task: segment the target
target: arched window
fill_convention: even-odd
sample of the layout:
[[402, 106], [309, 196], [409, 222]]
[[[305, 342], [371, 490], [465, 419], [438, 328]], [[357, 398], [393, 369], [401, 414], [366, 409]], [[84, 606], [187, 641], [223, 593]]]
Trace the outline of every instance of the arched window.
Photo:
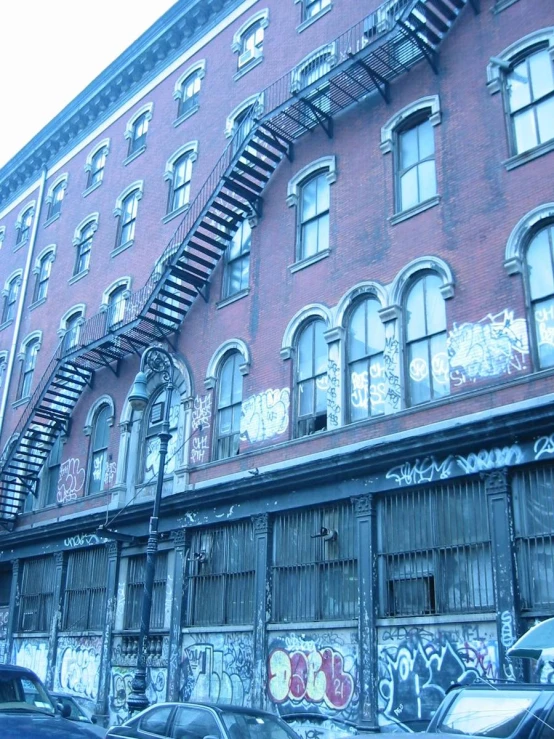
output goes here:
[[385, 327], [379, 315], [380, 303], [375, 298], [368, 298], [358, 302], [352, 310], [348, 324], [347, 345], [349, 418], [351, 422], [382, 414], [384, 410], [386, 390], [384, 357], [385, 337]]
[[194, 114], [199, 106], [199, 100], [202, 81], [205, 74], [205, 63], [201, 62], [181, 80], [177, 84], [175, 92], [175, 96], [178, 102], [178, 106], [177, 119]]
[[22, 213], [16, 224], [16, 247], [23, 244], [29, 239], [32, 222], [34, 210], [34, 206], [31, 205]]
[[127, 300], [129, 293], [128, 289], [126, 285], [121, 285], [115, 289], [109, 294], [107, 306], [107, 324], [108, 328], [113, 328], [122, 323], [124, 319]]
[[251, 238], [251, 226], [246, 218], [239, 225], [232, 238], [226, 251], [222, 295], [223, 299], [234, 296], [249, 287], [249, 273]]
[[83, 322], [82, 312], [79, 310], [72, 313], [62, 322], [63, 338], [63, 352], [66, 353], [70, 352], [78, 346], [79, 340], [80, 328]]
[[302, 12], [302, 20], [307, 21], [322, 15], [325, 10], [326, 9], [331, 7], [331, 0], [295, 0], [295, 2], [301, 2]]
[[100, 185], [103, 180], [107, 156], [109, 152], [110, 139], [104, 139], [94, 148], [88, 156], [85, 166], [85, 170], [87, 174], [87, 190]]
[[217, 416], [214, 449], [216, 459], [225, 459], [239, 454], [240, 430], [240, 422], [242, 403], [242, 375], [240, 371], [240, 366], [243, 360], [242, 355], [238, 352], [232, 352], [224, 360], [220, 368], [217, 391]]
[[190, 197], [190, 185], [192, 176], [193, 164], [197, 157], [196, 141], [194, 144], [186, 145], [183, 152], [170, 160], [167, 165], [165, 176], [169, 183], [167, 214], [171, 213], [182, 208], [189, 203]]
[[97, 413], [93, 423], [93, 427], [91, 435], [91, 461], [88, 491], [89, 494], [93, 494], [98, 493], [104, 490], [106, 470], [109, 435], [109, 420], [112, 414], [110, 406], [106, 404], [102, 406]]
[[134, 242], [136, 222], [138, 211], [138, 203], [142, 195], [141, 183], [137, 186], [132, 186], [132, 189], [128, 189], [119, 199], [114, 212], [119, 217], [116, 244], [116, 249], [131, 245]]
[[[151, 483], [155, 481], [159, 466], [160, 444], [159, 436], [167, 402], [167, 392], [163, 389], [156, 393], [145, 415], [144, 438], [144, 447], [142, 477], [144, 482]], [[179, 393], [174, 389], [170, 397], [169, 424], [169, 430], [171, 437], [168, 443], [164, 475], [170, 474], [174, 471], [178, 449], [178, 434], [180, 403]]]
[[65, 174], [55, 180], [49, 190], [46, 200], [48, 204], [48, 210], [47, 219], [48, 221], [58, 216], [61, 212], [62, 204], [65, 193], [67, 187], [68, 175]]
[[550, 367], [554, 365], [554, 224], [550, 223], [534, 233], [529, 243], [525, 257], [526, 261], [528, 286], [535, 333], [535, 341], [538, 364], [540, 368]]
[[268, 26], [267, 11], [262, 11], [266, 17], [258, 17], [250, 22], [243, 28], [238, 37], [234, 42], [233, 47], [238, 53], [238, 70], [245, 70], [251, 66], [259, 59], [263, 56], [264, 29]]
[[52, 265], [55, 257], [55, 252], [53, 248], [39, 259], [35, 269], [36, 277], [33, 298], [33, 302], [45, 300], [47, 296], [49, 279], [50, 279]]
[[263, 114], [264, 104], [264, 99], [263, 92], [255, 95], [248, 97], [229, 114], [226, 120], [225, 135], [228, 137], [233, 137], [233, 154], [236, 154], [240, 149], [245, 139], [252, 130], [257, 119]]
[[406, 359], [409, 378], [408, 389], [408, 405], [415, 405], [446, 396], [450, 393], [450, 387], [446, 327], [446, 312], [444, 299], [441, 293], [442, 279], [436, 274], [428, 272], [414, 282], [409, 289], [405, 302], [405, 323]]
[[328, 352], [327, 344], [324, 337], [325, 323], [321, 320], [312, 320], [300, 332], [297, 343], [296, 374], [296, 436], [300, 437], [327, 429]]
[[6, 372], [7, 364], [7, 353], [0, 353], [0, 391], [3, 385]]
[[76, 248], [75, 263], [73, 275], [76, 276], [87, 272], [90, 265], [90, 260], [91, 250], [94, 234], [97, 228], [97, 221], [92, 220], [82, 226], [76, 238], [75, 243]]
[[40, 337], [34, 336], [26, 341], [23, 346], [22, 357], [22, 363], [20, 379], [17, 398], [20, 399], [26, 398], [30, 396], [37, 355], [40, 348]]
[[129, 138], [129, 146], [128, 155], [136, 153], [146, 146], [146, 139], [150, 117], [148, 113], [146, 112], [137, 117], [133, 122], [131, 129], [131, 134]]
[[11, 321], [15, 318], [17, 303], [21, 282], [21, 275], [19, 272], [7, 281], [4, 291], [4, 302], [2, 316], [2, 324]]

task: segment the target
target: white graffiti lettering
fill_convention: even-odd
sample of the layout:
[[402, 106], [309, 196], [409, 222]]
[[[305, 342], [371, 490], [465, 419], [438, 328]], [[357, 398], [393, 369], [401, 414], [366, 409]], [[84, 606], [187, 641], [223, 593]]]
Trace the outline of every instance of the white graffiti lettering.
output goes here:
[[511, 648], [515, 640], [512, 614], [508, 611], [503, 611], [501, 614], [501, 642], [505, 649]]
[[57, 503], [66, 503], [76, 499], [78, 494], [83, 488], [85, 477], [85, 469], [81, 467], [79, 458], [70, 458], [60, 466], [60, 472], [57, 490]]
[[211, 394], [203, 396], [195, 396], [192, 414], [192, 429], [195, 430], [200, 428], [205, 429], [209, 426], [211, 418], [212, 402], [212, 396]]
[[549, 455], [554, 454], [554, 434], [547, 436], [543, 436], [536, 440], [534, 447], [535, 460], [539, 459], [544, 455]]
[[436, 478], [443, 479], [447, 479], [451, 473], [451, 465], [453, 458], [449, 456], [439, 464], [434, 457], [428, 457], [422, 460], [416, 460], [414, 464], [407, 462], [399, 465], [390, 469], [386, 474], [386, 479], [394, 479], [398, 485], [413, 485], [431, 481]]
[[480, 378], [494, 377], [525, 369], [525, 359], [529, 352], [529, 346], [526, 321], [522, 318], [514, 319], [513, 311], [505, 310], [495, 315], [490, 314], [477, 323], [454, 324], [447, 339], [451, 376], [456, 385], [460, 385], [466, 382], [474, 382]]
[[96, 545], [105, 541], [105, 539], [101, 538], [95, 534], [77, 534], [77, 535], [64, 539], [64, 543], [65, 547], [70, 548], [79, 548], [79, 547]]
[[456, 460], [458, 464], [463, 470], [467, 474], [489, 470], [520, 463], [523, 459], [523, 453], [521, 449], [516, 443], [511, 446], [502, 448], [494, 448], [490, 450], [481, 450], [476, 453], [472, 453], [466, 456], [456, 455]]
[[287, 431], [289, 420], [290, 391], [287, 387], [283, 389], [268, 390], [256, 395], [251, 396], [242, 402], [240, 425], [240, 439], [252, 443], [268, 440]]
[[193, 438], [192, 442], [191, 457], [191, 462], [194, 464], [200, 464], [204, 462], [204, 458], [208, 451], [208, 440], [206, 435], [201, 435], [203, 436]]

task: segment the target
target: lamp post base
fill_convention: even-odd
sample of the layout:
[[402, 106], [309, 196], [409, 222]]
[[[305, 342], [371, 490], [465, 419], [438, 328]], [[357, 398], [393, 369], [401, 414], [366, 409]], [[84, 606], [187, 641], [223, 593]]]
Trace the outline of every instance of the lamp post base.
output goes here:
[[127, 700], [127, 705], [130, 712], [131, 713], [142, 711], [150, 705], [149, 701], [146, 695], [146, 670], [141, 669], [137, 669], [133, 678], [131, 685], [131, 692]]

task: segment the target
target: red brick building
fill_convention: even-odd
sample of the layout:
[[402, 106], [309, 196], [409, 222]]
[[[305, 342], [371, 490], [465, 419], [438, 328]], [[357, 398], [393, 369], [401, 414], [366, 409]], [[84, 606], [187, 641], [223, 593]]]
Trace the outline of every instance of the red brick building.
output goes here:
[[[0, 278], [3, 288], [0, 324], [1, 536], [0, 589], [5, 660], [34, 667], [51, 686], [88, 699], [108, 723], [123, 721], [136, 659], [148, 530], [158, 475], [161, 425], [167, 407], [171, 435], [165, 469], [148, 656], [148, 699], [210, 699], [353, 722], [366, 728], [395, 723], [416, 727], [429, 718], [448, 686], [469, 671], [507, 679], [526, 673], [505, 651], [533, 620], [554, 615], [554, 430], [552, 424], [554, 348], [554, 7], [546, 0], [211, 0], [180, 1], [0, 170]], [[143, 352], [154, 344], [172, 354], [173, 390], [156, 371], [147, 375], [148, 407], [141, 413], [128, 400]]]

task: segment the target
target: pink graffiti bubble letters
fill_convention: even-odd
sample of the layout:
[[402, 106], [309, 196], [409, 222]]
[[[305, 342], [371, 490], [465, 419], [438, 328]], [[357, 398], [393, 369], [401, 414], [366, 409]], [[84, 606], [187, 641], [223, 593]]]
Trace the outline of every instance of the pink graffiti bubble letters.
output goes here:
[[354, 679], [349, 673], [344, 671], [343, 655], [328, 647], [318, 651], [299, 651], [287, 652], [282, 649], [275, 649], [269, 656], [269, 683], [268, 687], [270, 698], [276, 703], [282, 703], [288, 699], [295, 702], [325, 703], [330, 709], [341, 710], [347, 707], [352, 698], [354, 690]]

